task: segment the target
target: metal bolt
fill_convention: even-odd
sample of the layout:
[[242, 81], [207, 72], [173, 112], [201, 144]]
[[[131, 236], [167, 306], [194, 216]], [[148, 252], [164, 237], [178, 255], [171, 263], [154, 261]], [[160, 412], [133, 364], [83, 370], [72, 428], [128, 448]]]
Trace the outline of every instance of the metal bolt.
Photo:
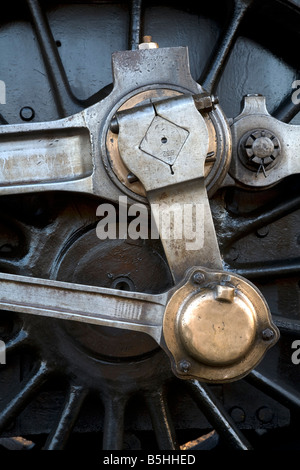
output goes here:
[[23, 107], [20, 111], [20, 116], [22, 120], [26, 121], [30, 121], [35, 117], [35, 113], [32, 107], [26, 106], [27, 107]]
[[117, 134], [119, 133], [119, 125], [116, 117], [114, 116], [110, 124], [110, 129], [112, 133]]
[[143, 37], [143, 42], [138, 45], [139, 49], [152, 49], [157, 48], [159, 47], [157, 43], [152, 41], [152, 37], [148, 35], [144, 36]]
[[257, 237], [261, 238], [265, 238], [269, 233], [269, 227], [267, 226], [263, 226], [265, 227], [262, 227], [256, 230], [256, 233]]
[[215, 152], [214, 151], [207, 153], [207, 154], [206, 158], [205, 163], [212, 163], [216, 161], [216, 159]]
[[259, 420], [260, 421], [265, 424], [270, 423], [272, 420], [274, 416], [274, 413], [272, 409], [267, 406], [263, 406], [257, 410], [257, 416]]
[[274, 331], [269, 328], [265, 329], [262, 333], [262, 337], [264, 341], [269, 341], [273, 339], [274, 337]]
[[191, 367], [191, 363], [185, 359], [184, 359], [180, 361], [178, 365], [179, 370], [184, 373], [188, 373]]
[[264, 159], [271, 156], [275, 149], [274, 144], [270, 138], [263, 136], [261, 136], [254, 141], [252, 146], [252, 150], [255, 156], [261, 159]]
[[212, 102], [214, 106], [218, 104], [219, 104], [219, 97], [217, 96], [212, 95]]
[[231, 303], [234, 301], [235, 295], [235, 288], [227, 286], [217, 285], [215, 288], [214, 293], [215, 299], [222, 302], [227, 302]]
[[202, 284], [203, 280], [204, 282], [205, 277], [203, 273], [197, 272], [193, 274], [193, 278], [192, 278], [194, 283], [197, 284]]
[[194, 95], [193, 97], [197, 110], [199, 111], [203, 110], [204, 111], [211, 111], [213, 108], [213, 97], [207, 93], [202, 93], [200, 94]]
[[246, 166], [254, 171], [262, 171], [265, 175], [265, 169], [274, 165], [274, 163], [280, 153], [280, 144], [278, 138], [271, 132], [265, 129], [258, 129], [247, 133], [242, 140], [242, 152]]
[[246, 417], [245, 412], [242, 408], [238, 407], [234, 407], [230, 412], [230, 415], [232, 419], [233, 419], [235, 423], [242, 423], [244, 422]]
[[138, 181], [138, 178], [132, 173], [128, 173], [127, 178], [128, 182], [131, 184], [132, 184]]

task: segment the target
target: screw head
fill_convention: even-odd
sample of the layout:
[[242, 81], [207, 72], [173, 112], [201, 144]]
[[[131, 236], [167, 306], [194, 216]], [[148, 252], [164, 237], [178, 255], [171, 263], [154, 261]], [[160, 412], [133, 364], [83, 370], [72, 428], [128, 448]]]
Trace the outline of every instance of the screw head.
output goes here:
[[269, 328], [268, 328], [264, 330], [263, 329], [262, 336], [263, 340], [265, 341], [269, 341], [273, 339], [275, 334], [274, 335], [274, 331]]
[[193, 275], [192, 279], [194, 283], [199, 285], [200, 283], [201, 285], [205, 278], [205, 275], [203, 273], [199, 272], [195, 272]]
[[191, 363], [185, 359], [184, 359], [180, 361], [178, 365], [178, 369], [182, 372], [184, 373], [188, 373], [191, 367]]

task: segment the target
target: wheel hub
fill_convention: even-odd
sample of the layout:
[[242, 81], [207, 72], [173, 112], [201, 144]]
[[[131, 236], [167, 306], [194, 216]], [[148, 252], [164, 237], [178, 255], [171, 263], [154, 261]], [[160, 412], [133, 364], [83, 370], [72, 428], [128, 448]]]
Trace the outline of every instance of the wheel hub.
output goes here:
[[[70, 282], [77, 284], [98, 286], [127, 291], [157, 293], [169, 289], [172, 284], [172, 278], [166, 262], [163, 258], [159, 244], [150, 240], [144, 243], [138, 240], [107, 240], [100, 244], [93, 225], [90, 229], [80, 233], [63, 247], [59, 256], [59, 266], [53, 269], [58, 280]], [[112, 362], [137, 360], [157, 350], [157, 345], [150, 336], [142, 333], [92, 325], [70, 324], [66, 323], [65, 328], [78, 343], [96, 357]]]

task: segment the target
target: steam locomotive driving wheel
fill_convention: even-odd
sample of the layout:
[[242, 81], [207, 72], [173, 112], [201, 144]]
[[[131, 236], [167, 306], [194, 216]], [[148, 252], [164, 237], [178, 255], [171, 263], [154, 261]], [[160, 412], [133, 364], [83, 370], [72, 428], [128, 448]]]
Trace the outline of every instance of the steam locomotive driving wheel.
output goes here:
[[[283, 41], [299, 39], [299, 6], [296, 1], [235, 0], [201, 5], [156, 4], [134, 0], [130, 3], [93, 1], [67, 2], [23, 0], [17, 13], [8, 7], [0, 32], [0, 51], [7, 56], [7, 67], [2, 77], [7, 89], [1, 106], [0, 147], [1, 236], [0, 257], [0, 333], [1, 344], [0, 389], [0, 447], [28, 449], [72, 449], [81, 444], [106, 450], [137, 449], [223, 449], [300, 448], [295, 432], [300, 403], [298, 379], [299, 293], [299, 150], [298, 99], [295, 91], [298, 64]], [[23, 62], [22, 76], [14, 74], [16, 53]], [[284, 40], [275, 31], [282, 29]]]

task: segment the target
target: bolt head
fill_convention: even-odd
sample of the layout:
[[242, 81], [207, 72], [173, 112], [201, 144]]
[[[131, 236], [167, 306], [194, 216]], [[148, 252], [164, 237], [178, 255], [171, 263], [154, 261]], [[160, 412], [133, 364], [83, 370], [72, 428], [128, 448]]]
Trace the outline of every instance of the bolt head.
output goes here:
[[252, 150], [255, 156], [259, 158], [264, 159], [269, 157], [273, 154], [274, 150], [275, 149], [274, 144], [270, 138], [268, 137], [263, 137], [263, 136], [258, 138], [254, 141], [252, 146]]
[[199, 111], [203, 110], [204, 111], [211, 111], [213, 107], [214, 102], [213, 101], [214, 97], [211, 96], [207, 93], [203, 93], [195, 95], [193, 97], [197, 110]]
[[268, 170], [272, 168], [277, 163], [277, 159], [280, 155], [281, 147], [278, 138], [271, 132], [265, 129], [256, 129], [244, 135], [241, 141], [239, 152], [241, 160], [247, 167], [253, 171], [255, 171], [263, 165]]
[[268, 328], [264, 330], [263, 329], [262, 336], [263, 340], [265, 341], [269, 341], [273, 339], [275, 335], [274, 331], [269, 328]]
[[194, 283], [200, 285], [198, 284], [202, 284], [205, 278], [205, 275], [203, 273], [197, 272], [193, 274], [193, 278], [192, 278]]
[[127, 179], [130, 184], [132, 184], [138, 181], [138, 179], [134, 174], [130, 172], [129, 174], [128, 172]]
[[114, 116], [110, 124], [110, 129], [112, 133], [117, 134], [119, 133], [119, 125], [116, 117]]
[[143, 37], [143, 42], [138, 45], [139, 49], [152, 49], [157, 48], [159, 47], [157, 43], [152, 41], [152, 37], [148, 35], [144, 36]]
[[180, 361], [178, 365], [179, 370], [184, 373], [188, 373], [191, 367], [191, 363], [185, 359], [184, 359]]
[[227, 286], [217, 285], [214, 292], [215, 298], [216, 300], [226, 302], [232, 303], [234, 301], [235, 295], [235, 288]]

